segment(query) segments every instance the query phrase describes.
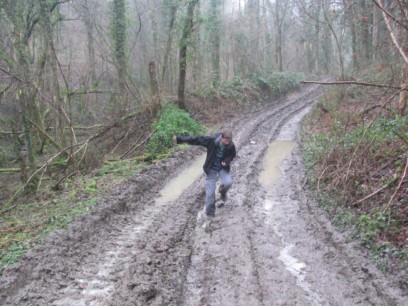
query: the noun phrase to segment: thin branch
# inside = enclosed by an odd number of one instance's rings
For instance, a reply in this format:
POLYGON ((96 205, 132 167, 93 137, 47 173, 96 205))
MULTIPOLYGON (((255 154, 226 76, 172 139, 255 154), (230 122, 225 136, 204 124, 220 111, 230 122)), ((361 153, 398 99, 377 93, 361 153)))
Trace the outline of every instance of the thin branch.
POLYGON ((382 3, 378 3, 377 0, 372 0, 377 7, 382 11, 383 15, 385 14, 386 15, 390 18, 396 23, 403 27, 404 28, 408 31, 408 27, 405 25, 391 14, 391 13, 384 9, 384 8, 382 3))
POLYGON ((408 146, 408 142, 407 139, 406 141, 404 137, 395 131, 393 130, 392 132, 397 136, 408 146))
MULTIPOLYGON (((76 130, 89 130, 101 128, 110 128, 113 126, 111 125, 95 124, 97 125, 89 126, 74 126, 73 128, 76 130)), ((9 135, 18 134, 22 134, 25 132, 23 131, 1 131, 0 129, 0 135, 9 135)), ((48 127, 47 130, 52 130, 55 128, 53 127, 48 127)), ((65 127, 65 129, 70 129, 70 127, 65 127)))
POLYGON ((121 160, 125 158, 131 153, 134 151, 146 142, 158 131, 156 130, 154 130, 146 139, 139 143, 136 142, 136 144, 124 154, 120 157, 121 160))
POLYGON ((26 117, 27 119, 30 123, 32 125, 44 136, 54 145, 57 150, 61 150, 62 149, 58 143, 50 136, 44 131, 34 122, 30 119, 31 118, 26 117))
POLYGON ((356 201, 351 204, 353 206, 357 205, 374 196, 390 186, 390 184, 394 182, 396 180, 392 180, 392 181, 386 184, 377 190, 361 199, 356 201))
POLYGON ((402 57, 405 63, 408 65, 408 57, 407 55, 398 41, 397 38, 394 33, 389 20, 389 16, 387 15, 385 10, 383 9, 383 5, 381 1, 378 3, 374 0, 373 0, 380 9, 381 9, 383 16, 385 22, 389 33, 394 44, 397 49, 402 57))
MULTIPOLYGON (((82 150, 85 149, 78 163, 82 162, 88 146, 92 141, 100 137, 106 133, 116 125, 114 125, 101 132, 90 137, 84 142, 80 144, 76 144, 67 147, 62 150, 54 155, 33 173, 27 180, 23 186, 19 187, 10 199, 6 202, 5 207, 9 206, 16 198, 28 185, 39 172, 46 169, 51 163, 55 159, 68 151, 73 149, 79 147, 71 156, 70 158, 76 155, 82 150)), ((16 205, 0 211, 0 215, 12 209, 16 205)))
POLYGON ((96 94, 108 94, 113 95, 111 94, 118 95, 119 93, 111 91, 95 90, 84 90, 82 91, 73 91, 68 93, 68 96, 79 95, 96 94))
POLYGON ((405 178, 407 173, 408 165, 408 156, 407 159, 404 171, 400 181, 395 191, 391 197, 388 203, 384 209, 383 208, 383 212, 387 211, 390 207, 392 202, 393 201, 395 196, 400 189, 405 178))
POLYGON ((17 173, 21 171, 21 169, 19 168, 0 168, 0 173, 17 173))
MULTIPOLYGON (((51 163, 52 161, 58 157, 63 154, 68 150, 72 148, 73 147, 68 147, 53 156, 47 161, 30 176, 27 180, 25 184, 19 187, 13 195, 6 203, 4 206, 6 207, 12 203, 16 198, 28 185, 39 172, 46 169, 51 163)), ((15 205, 13 206, 1 211, 0 210, 0 214, 3 214, 8 211, 15 207, 15 205)))
POLYGON ((379 84, 362 82, 354 81, 343 81, 329 82, 309 81, 301 81, 301 83, 310 84, 332 85, 358 85, 375 87, 388 88, 398 89, 401 90, 401 88, 402 87, 398 86, 383 84, 379 84))

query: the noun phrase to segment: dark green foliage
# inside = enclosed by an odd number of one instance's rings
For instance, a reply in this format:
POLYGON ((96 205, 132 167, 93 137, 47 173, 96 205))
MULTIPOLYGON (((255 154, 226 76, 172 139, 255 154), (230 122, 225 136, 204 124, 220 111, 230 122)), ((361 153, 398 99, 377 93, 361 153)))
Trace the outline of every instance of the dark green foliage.
POLYGON ((28 247, 26 243, 22 242, 15 242, 8 248, 10 249, 0 249, 0 274, 2 271, 3 267, 7 265, 11 265, 17 262, 19 258, 27 252, 28 247))
POLYGON ((161 116, 152 124, 152 127, 155 131, 147 146, 147 152, 153 156, 156 156, 167 151, 173 145, 172 138, 173 135, 197 135, 203 133, 203 128, 198 122, 191 118, 187 112, 178 108, 170 103, 168 103, 163 107, 161 116))

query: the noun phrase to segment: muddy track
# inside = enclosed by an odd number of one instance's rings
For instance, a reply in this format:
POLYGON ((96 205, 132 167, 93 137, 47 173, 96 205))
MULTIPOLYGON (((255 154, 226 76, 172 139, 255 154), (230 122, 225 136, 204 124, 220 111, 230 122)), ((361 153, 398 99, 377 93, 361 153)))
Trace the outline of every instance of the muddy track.
POLYGON ((148 168, 133 178, 110 196, 101 200, 90 215, 76 219, 67 230, 55 233, 48 238, 45 244, 34 249, 17 265, 6 270, 0 281, 0 305, 355 305, 404 305, 404 296, 394 281, 386 278, 368 261, 356 243, 349 242, 343 234, 336 231, 305 188, 305 178, 297 147, 290 153, 282 165, 283 177, 274 184, 266 186, 260 183, 259 176, 264 169, 263 159, 270 143, 281 138, 296 142, 296 124, 321 92, 319 86, 308 86, 296 93, 243 115, 226 124, 234 130, 234 140, 239 150, 232 167, 234 183, 225 206, 217 209, 215 218, 209 223, 203 216, 204 190, 204 176, 201 170, 203 150, 199 148, 177 149, 173 158, 148 168), (173 197, 166 199, 161 193, 166 188, 173 192, 173 197), (184 177, 192 181, 177 180, 184 177))

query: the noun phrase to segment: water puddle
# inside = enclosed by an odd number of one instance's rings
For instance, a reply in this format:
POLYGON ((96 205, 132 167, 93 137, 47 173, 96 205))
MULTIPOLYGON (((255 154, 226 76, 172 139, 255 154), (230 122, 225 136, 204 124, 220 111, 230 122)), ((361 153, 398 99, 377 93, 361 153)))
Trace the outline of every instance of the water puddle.
POLYGON ((282 127, 276 140, 269 145, 264 155, 262 163, 262 170, 257 181, 266 189, 266 195, 263 205, 263 210, 267 217, 265 221, 271 226, 276 234, 281 239, 282 247, 278 259, 283 262, 285 267, 296 279, 296 283, 304 292, 311 305, 321 305, 321 301, 319 295, 313 291, 310 284, 305 280, 306 274, 304 270, 307 265, 291 255, 290 252, 294 246, 286 242, 284 236, 279 229, 279 221, 280 215, 285 211, 279 206, 284 205, 290 205, 290 203, 282 203, 282 197, 278 195, 277 189, 281 186, 285 186, 285 179, 281 168, 283 163, 289 156, 292 151, 296 146, 297 133, 299 124, 303 117, 310 111, 310 106, 297 114, 282 127))
POLYGON ((259 176, 259 181, 262 186, 266 188, 271 187, 282 177, 282 172, 280 167, 285 159, 295 147, 296 145, 295 141, 285 140, 278 140, 271 143, 265 153, 263 160, 263 169, 259 176))
POLYGON ((173 180, 168 183, 160 192, 160 197, 156 199, 156 204, 161 205, 165 204, 178 198, 184 190, 192 184, 203 172, 203 165, 205 161, 206 155, 204 154, 196 159, 191 166, 184 170, 173 180))

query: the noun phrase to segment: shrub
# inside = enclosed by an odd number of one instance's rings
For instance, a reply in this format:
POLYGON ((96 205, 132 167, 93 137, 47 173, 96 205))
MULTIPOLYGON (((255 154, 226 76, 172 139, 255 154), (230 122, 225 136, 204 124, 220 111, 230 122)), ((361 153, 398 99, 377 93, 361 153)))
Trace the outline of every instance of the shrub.
POLYGON ((164 107, 160 116, 152 125, 152 127, 155 131, 148 144, 146 150, 147 153, 157 157, 158 155, 166 152, 173 145, 172 140, 172 135, 196 135, 202 133, 204 130, 202 126, 196 120, 192 119, 187 112, 178 108, 171 103, 167 103, 164 107))

